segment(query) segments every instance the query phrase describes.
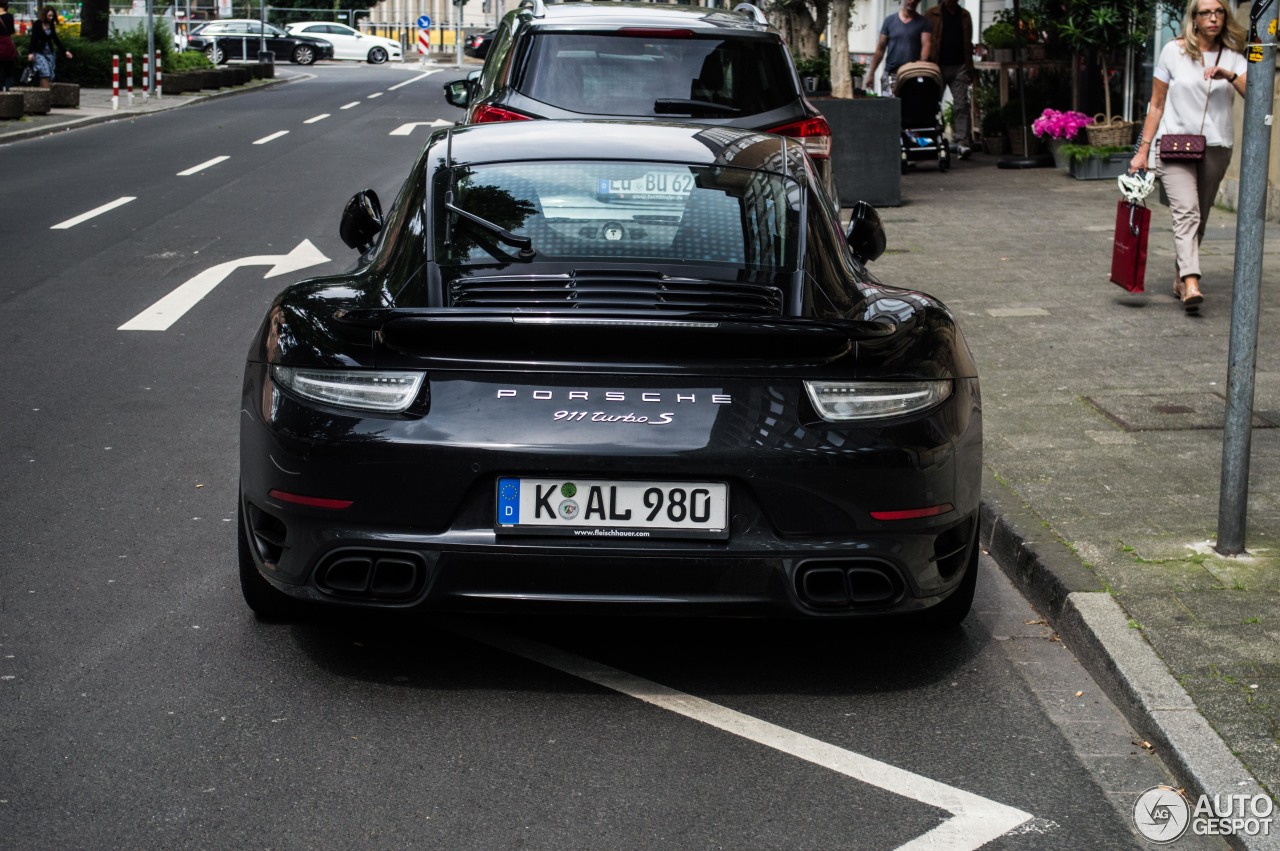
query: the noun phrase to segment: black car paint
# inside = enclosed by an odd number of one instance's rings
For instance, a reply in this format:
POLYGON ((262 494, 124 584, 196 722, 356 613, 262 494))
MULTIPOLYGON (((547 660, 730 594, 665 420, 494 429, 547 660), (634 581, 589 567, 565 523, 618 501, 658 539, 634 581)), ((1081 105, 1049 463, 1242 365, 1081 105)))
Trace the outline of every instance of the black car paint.
POLYGON ((333 59, 333 46, 321 38, 297 34, 268 35, 264 37, 257 33, 241 35, 211 35, 202 33, 207 27, 192 34, 187 41, 186 50, 205 52, 216 45, 223 55, 223 61, 230 59, 257 59, 260 46, 265 45, 265 49, 272 54, 277 61, 293 61, 298 47, 305 46, 314 50, 314 59, 333 59))
MULTIPOLYGON (((793 315, 751 320, 726 318, 710 329, 514 323, 509 313, 440 309, 442 280, 430 256, 431 172, 443 165, 511 159, 514 144, 535 152, 550 143, 563 158, 606 150, 619 159, 662 153, 662 161, 716 162, 700 128, 554 122, 539 127, 491 125, 435 134, 408 179, 368 264, 349 275, 303 281, 276 298, 248 354, 241 415, 242 537, 257 541, 253 561, 274 588, 302 599, 370 606, 424 606, 478 610, 602 604, 645 611, 698 611, 824 617, 921 610, 943 601, 974 570, 981 457, 981 405, 975 364, 948 310, 928 295, 883 286, 854 260, 830 266, 847 281, 795 280, 808 295, 793 300, 793 315), (581 479, 670 479, 674 470, 689 479, 729 482, 731 535, 726 541, 580 539, 569 536, 531 539, 494 532, 494 487, 498 475, 550 475, 581 479), (301 400, 272 382, 271 365, 425 370, 430 384, 404 414, 376 416, 301 400), (952 397, 931 410, 866 426, 825 423, 805 396, 801 379, 948 378, 955 384, 952 397), (901 594, 878 606, 826 608, 801 599, 796 572, 829 563, 886 571, 902 580, 901 594), (392 596, 318 586, 316 571, 373 554, 415 565, 419 580, 392 596), (668 413, 669 424, 557 422, 571 391, 608 415, 668 413), (298 506, 271 498, 272 488, 352 501, 345 511, 298 506), (875 520, 869 512, 941 503, 955 506, 943 515, 903 521, 875 520), (842 310, 817 290, 846 292, 842 310), (263 547, 263 530, 281 536, 278 548, 263 547), (732 405, 710 405, 712 393, 731 397, 732 405), (611 391, 623 401, 601 401, 611 391)), ((739 132, 733 165, 776 163, 782 139, 739 132)), ((827 203, 807 203, 810 216, 836 231, 827 203)), ((814 191, 815 176, 801 172, 800 179, 814 191)))

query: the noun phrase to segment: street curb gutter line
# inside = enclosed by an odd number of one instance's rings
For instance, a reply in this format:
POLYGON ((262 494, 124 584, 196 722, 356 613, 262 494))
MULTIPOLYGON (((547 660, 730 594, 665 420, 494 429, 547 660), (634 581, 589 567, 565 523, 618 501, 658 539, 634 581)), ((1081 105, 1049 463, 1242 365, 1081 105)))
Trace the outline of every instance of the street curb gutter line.
MULTIPOLYGON (((1186 789, 1192 802, 1200 795, 1263 795, 1263 789, 1196 708, 1194 702, 1139 631, 1130 627, 1128 616, 1091 571, 1007 487, 988 471, 984 477, 981 511, 981 542, 1002 570, 1031 601, 1139 733, 1155 745, 1160 756, 1186 789)), ((1231 846, 1248 851, 1280 851, 1280 836, 1224 836, 1231 846)))
POLYGON ((129 119, 134 119, 206 102, 210 100, 260 91, 297 80, 309 78, 310 75, 300 75, 273 79, 248 88, 240 87, 212 93, 169 105, 164 105, 148 110, 131 110, 121 109, 110 114, 80 117, 71 117, 64 122, 31 128, 0 131, 0 146, 11 143, 54 134, 83 127, 129 119))

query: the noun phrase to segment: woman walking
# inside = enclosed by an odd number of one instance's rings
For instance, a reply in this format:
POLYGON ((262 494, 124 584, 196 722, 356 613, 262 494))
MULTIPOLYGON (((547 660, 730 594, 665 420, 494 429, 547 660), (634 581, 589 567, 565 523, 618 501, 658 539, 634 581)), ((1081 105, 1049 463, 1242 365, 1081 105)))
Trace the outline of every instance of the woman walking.
POLYGON ((0 90, 7 91, 11 88, 16 77, 18 54, 12 37, 16 32, 14 16, 9 12, 9 0, 0 0, 0 90))
POLYGON ((1182 24, 1182 37, 1165 45, 1155 67, 1151 101, 1137 151, 1130 162, 1130 172, 1147 168, 1152 143, 1165 135, 1202 134, 1206 141, 1202 160, 1160 159, 1158 171, 1171 207, 1176 261, 1174 292, 1188 312, 1197 312, 1202 301, 1199 249, 1211 208, 1232 155, 1234 97, 1245 93, 1247 62, 1243 54, 1246 36, 1242 27, 1235 21, 1228 6, 1218 0, 1189 0, 1182 24))
POLYGON ((72 53, 65 49, 57 34, 57 13, 52 7, 46 6, 41 9, 39 19, 31 29, 30 34, 28 61, 34 63, 41 88, 49 88, 56 74, 56 65, 58 53, 69 59, 73 58, 72 53))

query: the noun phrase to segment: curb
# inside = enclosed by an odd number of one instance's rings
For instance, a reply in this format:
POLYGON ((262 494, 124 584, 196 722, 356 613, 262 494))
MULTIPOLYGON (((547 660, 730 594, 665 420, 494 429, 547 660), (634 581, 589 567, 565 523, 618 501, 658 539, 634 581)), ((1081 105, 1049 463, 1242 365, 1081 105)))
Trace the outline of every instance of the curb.
MULTIPOLYGON (((1139 734, 1150 741, 1191 798, 1217 794, 1266 795, 1263 789, 1217 734, 1141 633, 1130 627, 1127 613, 1064 542, 1001 481, 988 470, 984 473, 980 541, 1002 570, 1046 619, 1139 734)), ((1223 836, 1231 846, 1248 851, 1280 851, 1280 835, 1260 836, 1223 836)))
POLYGON ((108 114, 80 117, 72 117, 60 122, 47 124, 37 127, 15 129, 11 131, 0 130, 0 145, 39 137, 88 126, 141 117, 204 102, 208 100, 250 93, 288 83, 297 80, 305 79, 308 75, 297 75, 262 81, 258 84, 234 88, 223 91, 214 92, 170 105, 160 105, 144 110, 119 109, 108 114))

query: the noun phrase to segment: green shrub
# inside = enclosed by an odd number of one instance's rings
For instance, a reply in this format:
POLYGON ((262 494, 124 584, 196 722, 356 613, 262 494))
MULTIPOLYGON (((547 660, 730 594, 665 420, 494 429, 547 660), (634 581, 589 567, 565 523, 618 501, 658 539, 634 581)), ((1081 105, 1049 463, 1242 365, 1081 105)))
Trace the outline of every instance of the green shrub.
POLYGON ((174 52, 171 57, 165 59, 165 70, 182 71, 210 69, 215 67, 201 51, 188 51, 174 52))
MULTIPOLYGON (((58 57, 56 68, 57 82, 74 83, 87 88, 110 88, 112 84, 112 57, 117 54, 120 58, 121 87, 125 86, 125 55, 132 53, 134 65, 133 73, 135 89, 142 84, 142 60, 147 51, 145 32, 134 32, 126 35, 119 35, 105 41, 93 42, 60 34, 60 38, 67 50, 73 54, 73 58, 58 57)), ((156 47, 161 54, 164 67, 170 69, 175 53, 164 34, 156 32, 156 47)), ((28 48, 28 37, 15 35, 14 40, 20 57, 24 59, 28 48)), ((201 55, 200 60, 208 61, 201 55)))

